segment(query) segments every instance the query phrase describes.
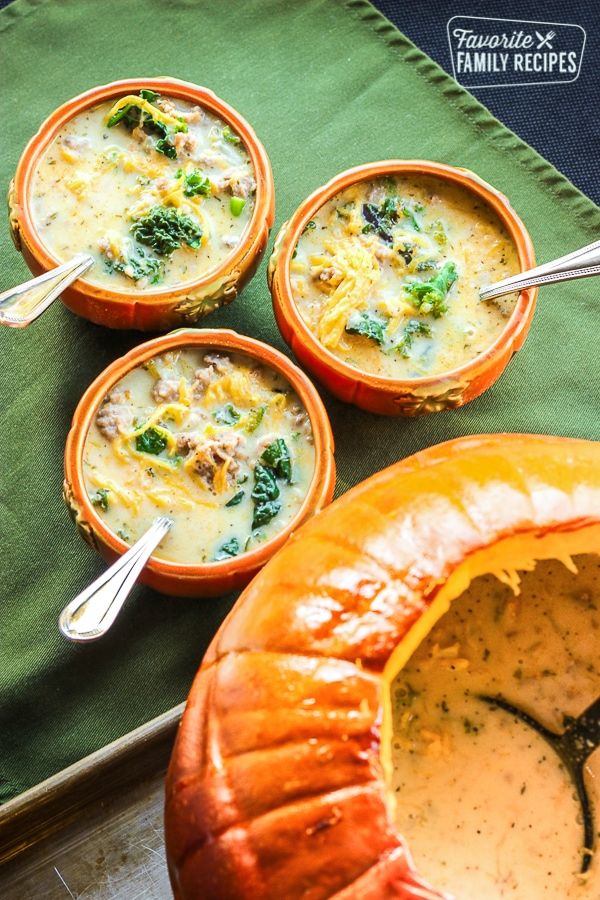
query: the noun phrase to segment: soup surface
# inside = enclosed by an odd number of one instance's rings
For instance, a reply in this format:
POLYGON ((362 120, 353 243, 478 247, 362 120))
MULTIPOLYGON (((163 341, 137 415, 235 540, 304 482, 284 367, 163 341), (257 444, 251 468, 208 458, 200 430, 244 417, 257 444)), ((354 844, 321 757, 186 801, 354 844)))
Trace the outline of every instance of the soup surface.
POLYGON ((389 378, 412 378, 438 374, 468 362, 491 345, 505 327, 516 302, 515 294, 483 303, 478 299, 481 287, 520 271, 517 250, 496 215, 468 191, 431 177, 393 177, 354 184, 323 205, 301 234, 291 266, 292 292, 301 315, 322 344, 343 361, 362 370, 389 378))
POLYGON ((140 537, 158 515, 167 514, 175 523, 154 554, 159 558, 196 565, 223 559, 251 550, 284 528, 298 511, 306 495, 314 470, 314 449, 310 420, 297 395, 279 374, 246 355, 188 349, 164 354, 128 373, 106 397, 87 436, 84 453, 84 475, 88 493, 97 511, 112 531, 131 544, 140 537))
MULTIPOLYGON (((588 873, 580 875, 583 849, 582 813, 572 782, 557 753, 534 728, 506 710, 482 700, 482 696, 502 698, 556 734, 562 733, 570 717, 578 717, 600 694, 600 560, 594 556, 576 557, 577 576, 558 562, 540 562, 534 572, 524 575, 518 596, 490 575, 476 580, 440 620, 392 684, 394 788, 399 829, 407 838, 419 870, 434 884, 462 900, 568 900, 597 900, 600 896, 600 867, 594 856, 588 873)), ((595 813, 596 841, 599 828, 600 750, 587 759, 585 778, 595 813)))
POLYGON ((195 280, 223 262, 239 243, 253 210, 256 185, 250 158, 240 138, 221 119, 186 101, 161 96, 150 90, 105 103, 74 116, 61 130, 38 162, 32 183, 31 200, 32 216, 42 241, 57 258, 65 261, 80 251, 91 254, 97 263, 85 277, 88 282, 127 292, 176 285, 195 280))

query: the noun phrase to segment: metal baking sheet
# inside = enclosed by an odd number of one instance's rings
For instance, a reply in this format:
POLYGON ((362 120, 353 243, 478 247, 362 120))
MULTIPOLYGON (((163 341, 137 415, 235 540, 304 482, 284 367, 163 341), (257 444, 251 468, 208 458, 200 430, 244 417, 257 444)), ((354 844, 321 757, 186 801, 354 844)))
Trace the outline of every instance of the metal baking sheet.
POLYGON ((164 776, 176 731, 183 709, 181 704, 0 807, 0 896, 5 900, 80 900, 167 900, 171 896, 165 858, 163 831, 163 792, 164 776))

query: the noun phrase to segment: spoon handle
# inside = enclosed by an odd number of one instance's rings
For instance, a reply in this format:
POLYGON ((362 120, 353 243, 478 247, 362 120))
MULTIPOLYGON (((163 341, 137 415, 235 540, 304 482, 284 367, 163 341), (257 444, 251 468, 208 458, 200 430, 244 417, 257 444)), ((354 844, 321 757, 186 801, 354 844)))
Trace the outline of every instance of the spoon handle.
POLYGON ((163 516, 156 519, 143 536, 121 557, 88 587, 67 604, 59 618, 59 628, 63 635, 71 641, 84 642, 95 640, 103 636, 114 622, 141 571, 152 553, 173 525, 173 520, 163 516))
POLYGON ((87 254, 79 254, 69 261, 9 290, 0 293, 0 325, 18 328, 25 327, 38 318, 63 291, 94 264, 94 258, 87 254))
POLYGON ((480 300, 484 301, 489 300, 530 287, 551 283, 562 282, 600 274, 600 240, 586 246, 559 258, 526 271, 502 280, 483 289, 480 293, 480 300))

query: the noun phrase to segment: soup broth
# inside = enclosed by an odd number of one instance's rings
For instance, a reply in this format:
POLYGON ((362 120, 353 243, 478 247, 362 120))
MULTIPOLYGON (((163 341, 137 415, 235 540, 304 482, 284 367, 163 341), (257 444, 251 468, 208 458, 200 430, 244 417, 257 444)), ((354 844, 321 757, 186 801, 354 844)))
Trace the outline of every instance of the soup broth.
MULTIPOLYGON (((557 735, 563 732, 570 719, 580 715, 600 695, 600 560, 595 556, 576 557, 577 576, 558 562, 540 562, 535 571, 524 575, 518 596, 490 575, 476 580, 439 621, 397 677, 392 687, 393 727, 393 786, 398 826, 408 842, 420 871, 434 884, 462 900, 568 900, 596 900, 600 895, 600 868, 595 857, 588 872, 582 876, 583 832, 581 808, 570 776, 555 751, 528 722, 481 698, 500 697, 557 735)), ((598 841, 600 750, 588 757, 585 777, 595 816, 595 833, 598 841)))
POLYGON ((363 371, 390 378, 414 378, 438 374, 463 365, 487 349, 504 329, 516 303, 515 294, 483 303, 478 298, 483 286, 520 271, 517 251, 497 215, 469 191, 438 179, 427 177, 392 177, 354 184, 326 202, 304 229, 291 264, 291 287, 300 314, 323 346, 343 361, 363 371))
POLYGON ((166 353, 129 372, 112 390, 101 406, 87 436, 83 461, 86 486, 90 499, 110 529, 131 544, 145 532, 157 515, 167 514, 175 523, 154 554, 162 559, 189 564, 201 564, 225 559, 253 549, 283 529, 300 510, 314 472, 314 448, 310 419, 293 389, 278 373, 244 354, 200 351, 192 348, 166 353))
POLYGON ((253 211, 256 186, 251 160, 241 139, 223 121, 195 104, 143 90, 139 95, 103 103, 74 116, 60 131, 37 164, 31 191, 31 207, 35 225, 44 244, 61 262, 80 252, 91 254, 97 263, 84 278, 91 283, 127 292, 174 286, 197 279, 221 264, 239 244, 253 211))

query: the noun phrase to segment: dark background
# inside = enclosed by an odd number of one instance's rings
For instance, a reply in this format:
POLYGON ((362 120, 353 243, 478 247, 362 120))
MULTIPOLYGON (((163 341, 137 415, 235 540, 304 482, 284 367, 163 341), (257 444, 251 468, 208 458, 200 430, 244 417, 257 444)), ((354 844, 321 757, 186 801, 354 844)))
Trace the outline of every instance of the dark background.
POLYGON ((398 28, 448 72, 453 74, 446 27, 448 20, 455 15, 490 17, 576 24, 586 29, 587 37, 579 79, 571 84, 518 87, 500 87, 479 89, 471 92, 499 119, 549 160, 595 202, 600 204, 600 180, 598 173, 600 162, 600 114, 598 107, 600 96, 600 3, 596 0, 571 0, 567 3, 555 0, 505 0, 501 3, 490 0, 431 0, 427 3, 408 2, 404 0, 371 0, 398 28))
MULTIPOLYGON (((600 115, 598 111, 600 96, 600 3, 596 0, 521 0, 461 0, 431 0, 427 3, 404 0, 371 0, 377 8, 417 45, 452 75, 452 68, 446 25, 451 17, 459 15, 576 24, 584 28, 587 35, 580 75, 577 81, 569 84, 519 87, 499 87, 478 89, 471 91, 494 115, 547 158, 593 200, 600 205, 600 181, 597 176, 600 145, 600 115)), ((13 0, 0 0, 0 8, 7 6, 13 0)), ((299 4, 303 0, 285 0, 299 4)))

